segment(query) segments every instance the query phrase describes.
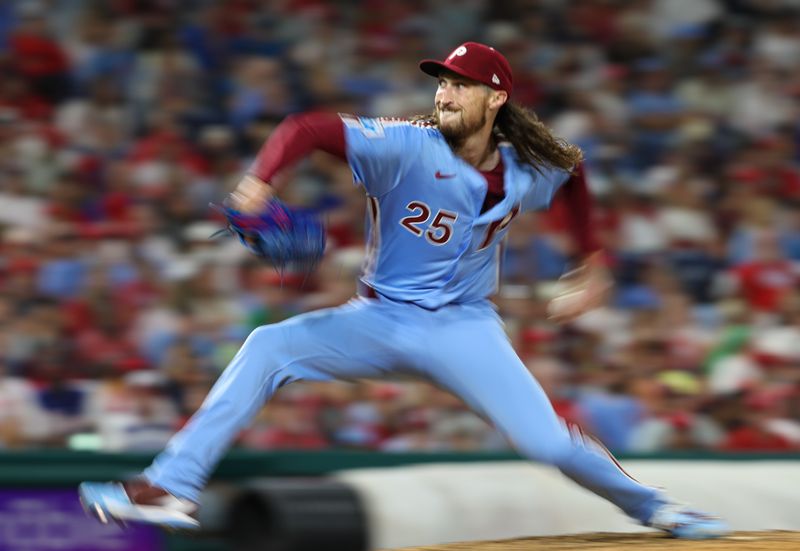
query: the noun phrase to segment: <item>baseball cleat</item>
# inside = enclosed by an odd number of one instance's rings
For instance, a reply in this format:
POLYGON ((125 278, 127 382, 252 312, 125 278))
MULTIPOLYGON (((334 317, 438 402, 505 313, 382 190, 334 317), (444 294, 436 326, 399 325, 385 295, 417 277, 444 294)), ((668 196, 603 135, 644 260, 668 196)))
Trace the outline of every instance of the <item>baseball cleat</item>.
POLYGON ((103 524, 114 522, 124 527, 127 522, 137 522, 157 525, 170 530, 195 530, 199 528, 199 522, 190 515, 197 509, 197 505, 189 501, 177 498, 163 491, 158 492, 162 495, 151 498, 145 503, 140 503, 131 499, 132 492, 123 483, 111 482, 104 483, 96 482, 84 482, 79 485, 78 493, 81 503, 85 511, 103 524))
POLYGON ((690 539, 707 539, 723 537, 729 534, 730 530, 726 523, 717 517, 674 503, 666 503, 657 509, 648 522, 648 526, 665 531, 675 538, 690 539))

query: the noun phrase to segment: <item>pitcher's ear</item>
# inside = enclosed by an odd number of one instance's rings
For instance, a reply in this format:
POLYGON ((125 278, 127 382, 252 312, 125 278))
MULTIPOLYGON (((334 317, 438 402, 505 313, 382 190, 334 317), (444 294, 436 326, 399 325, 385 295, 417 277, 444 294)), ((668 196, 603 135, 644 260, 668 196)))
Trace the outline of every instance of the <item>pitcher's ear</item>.
POLYGON ((495 109, 500 109, 508 100, 508 95, 506 91, 500 90, 493 90, 490 99, 489 104, 490 108, 495 109))

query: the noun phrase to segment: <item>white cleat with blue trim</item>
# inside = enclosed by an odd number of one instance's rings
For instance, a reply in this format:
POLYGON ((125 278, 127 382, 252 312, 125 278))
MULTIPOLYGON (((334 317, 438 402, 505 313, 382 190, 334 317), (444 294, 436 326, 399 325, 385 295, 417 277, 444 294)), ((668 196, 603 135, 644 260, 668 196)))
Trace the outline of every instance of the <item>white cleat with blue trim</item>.
POLYGON ((666 503, 657 509, 648 522, 648 526, 666 531, 675 538, 690 539, 709 539, 723 537, 729 534, 730 530, 726 523, 718 518, 676 503, 666 503))
POLYGON ((157 525, 170 530, 197 530, 200 526, 199 522, 190 515, 197 510, 197 505, 190 501, 177 498, 160 489, 147 485, 143 482, 134 481, 126 484, 115 482, 84 482, 79 485, 79 497, 84 509, 102 523, 107 524, 112 521, 124 526, 127 522, 137 522, 157 525), (137 485, 141 487, 143 483, 151 495, 132 491, 137 485))

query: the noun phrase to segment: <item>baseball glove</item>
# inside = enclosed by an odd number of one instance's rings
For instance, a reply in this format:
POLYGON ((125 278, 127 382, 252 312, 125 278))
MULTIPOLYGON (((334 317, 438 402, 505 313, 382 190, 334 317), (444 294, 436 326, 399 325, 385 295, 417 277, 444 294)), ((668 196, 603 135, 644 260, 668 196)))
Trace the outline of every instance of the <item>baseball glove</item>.
POLYGON ((320 216, 316 211, 289 207, 280 200, 274 198, 266 202, 262 211, 257 214, 245 214, 230 206, 226 200, 222 206, 211 205, 226 217, 228 233, 239 238, 240 242, 253 254, 268 261, 281 272, 289 269, 308 273, 312 271, 322 256, 325 246, 325 230, 320 216))

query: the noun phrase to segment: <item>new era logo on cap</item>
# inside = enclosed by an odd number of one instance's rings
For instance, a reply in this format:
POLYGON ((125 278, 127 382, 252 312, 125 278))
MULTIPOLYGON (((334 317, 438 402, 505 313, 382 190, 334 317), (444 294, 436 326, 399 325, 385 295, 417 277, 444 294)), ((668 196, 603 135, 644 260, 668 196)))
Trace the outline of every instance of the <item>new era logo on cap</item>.
POLYGON ((496 90, 505 90, 510 96, 513 88, 513 79, 510 66, 505 57, 496 50, 486 45, 474 42, 467 42, 457 47, 443 62, 431 59, 422 60, 419 65, 421 70, 429 75, 436 76, 444 69, 484 84, 496 90))

